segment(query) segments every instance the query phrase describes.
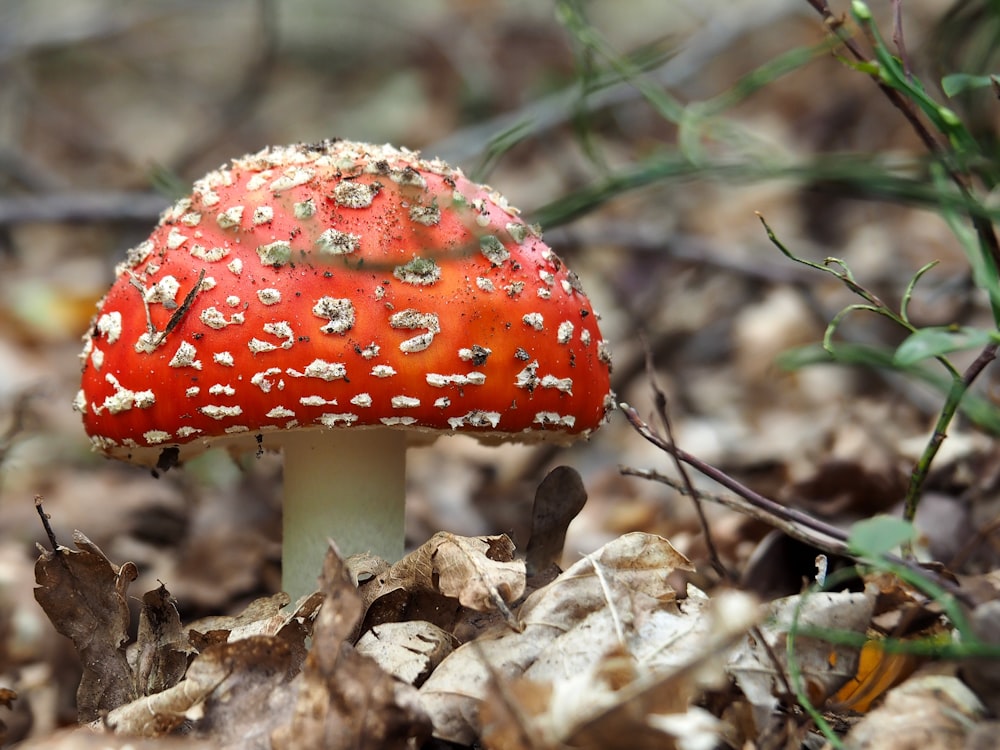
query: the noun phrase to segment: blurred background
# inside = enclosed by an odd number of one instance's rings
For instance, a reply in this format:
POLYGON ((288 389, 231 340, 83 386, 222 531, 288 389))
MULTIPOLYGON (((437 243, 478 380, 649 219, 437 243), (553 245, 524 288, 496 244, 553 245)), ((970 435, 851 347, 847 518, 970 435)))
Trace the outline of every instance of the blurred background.
MULTIPOLYGON (((917 268, 938 259, 913 301, 912 316, 920 326, 985 321, 963 252, 921 185, 926 173, 924 148, 907 123, 866 76, 850 69, 830 48, 822 18, 807 0, 599 0, 576 2, 497 0, 0 0, 0 678, 52 706, 21 720, 20 731, 38 733, 72 717, 73 664, 32 599, 34 543, 46 541, 33 502, 40 494, 62 544, 79 528, 117 562, 133 560, 141 570, 135 593, 166 583, 185 618, 230 610, 277 587, 280 535, 279 461, 210 455, 161 478, 93 454, 71 405, 78 386, 80 338, 126 250, 146 237, 161 211, 196 178, 231 158, 264 146, 337 137, 407 146, 446 160, 498 189, 544 229, 546 239, 581 277, 615 354, 614 388, 645 417, 653 414, 646 350, 669 404, 679 444, 762 491, 846 522, 896 504, 941 404, 940 390, 892 372, 831 364, 816 349, 828 321, 855 298, 829 276, 789 261, 767 240, 757 210, 795 254, 815 260, 845 257, 858 280, 896 306, 917 268)), ((566 463, 580 470, 592 498, 568 536, 567 563, 626 530, 662 533, 699 564, 706 556, 691 504, 663 485, 620 476, 619 464, 669 471, 669 459, 637 436, 619 415, 585 445, 569 449, 479 446, 466 438, 447 438, 411 453, 409 539, 415 546, 440 529, 466 534, 505 532, 525 544, 534 489, 549 467, 566 463)), ((999 22, 995 2, 916 0, 901 6, 907 62, 932 86, 944 72, 991 72, 999 22)), ((960 422, 939 464, 941 510, 931 523, 969 532, 985 521, 967 506, 968 471, 984 493, 993 487, 992 444, 983 431, 960 422)), ((723 557, 744 567, 753 554, 765 559, 765 529, 736 515, 710 511, 723 557)), ((986 148, 995 151, 996 102, 986 91, 951 102, 986 148)), ((905 334, 878 317, 855 313, 839 329, 844 341, 893 347, 905 334)), ((761 590, 782 590, 810 574, 777 558, 754 570, 761 590)), ((893 33, 893 2, 871 2, 887 38, 893 33)))

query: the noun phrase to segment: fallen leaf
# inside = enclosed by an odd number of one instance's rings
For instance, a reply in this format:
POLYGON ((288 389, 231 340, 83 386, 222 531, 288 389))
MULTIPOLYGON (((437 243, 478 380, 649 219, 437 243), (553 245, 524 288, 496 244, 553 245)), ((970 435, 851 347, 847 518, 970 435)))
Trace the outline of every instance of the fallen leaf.
POLYGON ((137 691, 140 695, 149 695, 173 686, 183 678, 189 660, 196 652, 184 631, 173 599, 163 584, 158 588, 143 595, 136 643, 128 649, 129 662, 135 675, 137 691))
POLYGON ((533 506, 531 534, 525 553, 527 576, 533 576, 558 563, 563 551, 568 526, 581 510, 587 499, 587 493, 581 477, 575 469, 567 466, 559 466, 550 471, 539 485, 536 491, 533 506))
POLYGON ((81 532, 74 531, 73 538, 77 551, 59 546, 54 551, 43 550, 35 566, 35 598, 59 633, 71 639, 83 665, 83 674, 77 693, 77 707, 80 722, 88 722, 115 708, 136 699, 136 691, 132 671, 127 661, 125 647, 128 637, 129 614, 126 596, 128 585, 136 578, 137 572, 131 562, 118 566, 110 562, 103 552, 81 532))
POLYGON ((370 657, 385 671, 408 684, 419 686, 453 649, 455 640, 452 635, 432 624, 424 621, 405 621, 394 623, 385 623, 374 627, 363 635, 356 645, 358 653, 370 657))

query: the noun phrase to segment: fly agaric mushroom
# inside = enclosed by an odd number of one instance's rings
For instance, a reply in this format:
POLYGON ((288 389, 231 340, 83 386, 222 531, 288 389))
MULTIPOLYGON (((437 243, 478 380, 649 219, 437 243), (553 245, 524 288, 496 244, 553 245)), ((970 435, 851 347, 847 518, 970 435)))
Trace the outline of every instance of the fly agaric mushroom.
POLYGON ((75 403, 95 447, 110 456, 165 470, 215 445, 239 451, 281 448, 284 452, 283 586, 295 596, 311 591, 330 536, 346 554, 369 551, 392 561, 402 556, 405 452, 408 442, 427 442, 442 433, 471 434, 487 442, 553 440, 564 443, 588 434, 602 423, 614 402, 609 390, 610 357, 589 302, 575 277, 497 192, 468 180, 459 170, 408 150, 344 141, 271 148, 238 159, 195 182, 192 194, 165 211, 151 236, 127 253, 84 341, 82 386, 75 403))

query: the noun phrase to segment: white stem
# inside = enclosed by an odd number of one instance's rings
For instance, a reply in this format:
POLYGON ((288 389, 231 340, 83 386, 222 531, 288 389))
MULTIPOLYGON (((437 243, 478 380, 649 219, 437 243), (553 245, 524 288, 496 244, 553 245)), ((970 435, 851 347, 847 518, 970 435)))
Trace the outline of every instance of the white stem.
POLYGON ((403 556, 404 548, 405 459, 406 435, 401 429, 349 429, 309 430, 283 435, 284 475, 282 586, 295 602, 298 597, 316 590, 329 537, 334 539, 342 556, 368 551, 393 563, 403 556))

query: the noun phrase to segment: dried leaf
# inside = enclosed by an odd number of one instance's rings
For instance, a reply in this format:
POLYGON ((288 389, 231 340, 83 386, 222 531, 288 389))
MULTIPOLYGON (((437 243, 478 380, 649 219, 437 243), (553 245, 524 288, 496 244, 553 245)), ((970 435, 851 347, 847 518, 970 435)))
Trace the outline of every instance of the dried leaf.
POLYGON ((447 632, 426 621, 407 621, 379 625, 366 632, 355 646, 358 653, 370 657, 386 672, 411 685, 419 686, 453 649, 455 639, 447 632))
POLYGON ((536 491, 533 507, 531 536, 525 552, 527 574, 533 576, 558 563, 563 551, 568 526, 584 506, 587 495, 582 479, 576 470, 566 466, 555 467, 542 481, 536 491))
MULTIPOLYGON (((650 628, 658 628, 656 616, 677 615, 674 592, 666 580, 675 569, 691 569, 691 564, 664 539, 641 532, 622 536, 575 564, 552 582, 528 596, 517 615, 523 632, 499 631, 461 646, 438 667, 421 689, 421 701, 432 718, 437 736, 467 745, 477 737, 475 717, 480 703, 491 691, 491 684, 524 676, 539 682, 578 678, 583 686, 606 654, 621 648, 631 651, 640 648, 650 628)), ((650 655, 659 655, 665 648, 664 640, 654 640, 650 655)))
POLYGON ((138 699, 109 713, 102 725, 120 734, 154 737, 169 733, 186 721, 197 720, 197 731, 222 744, 256 735, 264 737, 290 715, 290 704, 284 714, 263 708, 282 685, 287 683, 298 667, 292 647, 279 637, 255 636, 232 643, 221 643, 210 646, 191 662, 184 680, 162 692, 138 699))
MULTIPOLYGON (((853 727, 845 741, 849 747, 879 748, 883 750, 908 750, 915 747, 924 750, 948 750, 967 747, 966 737, 971 734, 975 723, 983 718, 986 710, 975 694, 957 677, 940 674, 928 674, 915 677, 888 692, 884 704, 870 712, 853 727)), ((996 747, 995 728, 989 735, 989 744, 983 747, 996 747)))
POLYGON ((218 642, 230 642, 257 635, 275 635, 294 622, 300 623, 307 633, 311 630, 311 624, 323 601, 323 595, 316 592, 305 598, 293 609, 284 609, 289 602, 289 596, 282 591, 274 595, 254 600, 237 616, 213 616, 200 619, 188 625, 188 630, 194 643, 200 646, 218 642))
POLYGON ((183 678, 190 658, 196 651, 184 631, 173 599, 163 584, 159 588, 146 593, 143 597, 136 642, 128 651, 130 664, 135 674, 137 690, 140 695, 151 695, 173 686, 183 678))
POLYGON ((135 699, 136 693, 132 671, 128 663, 124 646, 128 638, 129 613, 126 598, 127 587, 137 574, 134 564, 126 563, 120 567, 110 562, 101 550, 79 531, 74 531, 73 538, 77 551, 60 546, 54 551, 43 550, 35 566, 35 597, 58 632, 71 639, 83 665, 83 674, 77 694, 77 705, 80 722, 92 721, 104 713, 135 699))
POLYGON ((361 596, 348 577, 343 562, 331 548, 324 562, 321 590, 326 598, 315 623, 313 644, 306 661, 292 721, 274 732, 271 738, 274 750, 288 750, 305 747, 320 747, 328 749, 407 748, 419 744, 429 737, 429 721, 420 709, 414 688, 389 676, 372 660, 357 653, 348 641, 362 615, 361 596))

